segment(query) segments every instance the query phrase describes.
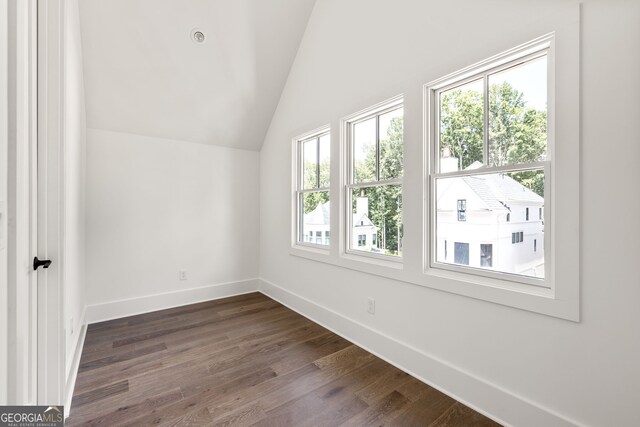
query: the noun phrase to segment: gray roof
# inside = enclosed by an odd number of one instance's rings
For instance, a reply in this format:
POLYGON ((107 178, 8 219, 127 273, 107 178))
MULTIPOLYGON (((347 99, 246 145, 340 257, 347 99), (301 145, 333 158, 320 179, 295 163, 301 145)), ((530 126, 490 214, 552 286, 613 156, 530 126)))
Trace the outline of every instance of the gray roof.
POLYGON ((315 209, 307 214, 304 215, 304 221, 306 224, 319 225, 329 225, 330 221, 330 201, 323 203, 319 203, 315 209))
POLYGON ((368 217, 366 214, 362 214, 354 213, 353 216, 353 221, 352 223, 354 227, 373 227, 377 229, 377 228, 368 217))
MULTIPOLYGON (((544 198, 529 189, 515 180, 505 173, 496 173, 494 174, 482 174, 462 177, 462 180, 481 198, 488 209, 493 211, 504 210, 508 210, 509 204, 514 202, 539 204, 544 205, 544 198)), ((466 169, 475 169, 479 166, 474 163, 466 169)))
MULTIPOLYGON (((304 221, 306 224, 317 225, 330 225, 330 201, 323 203, 319 203, 314 210, 304 215, 304 221)), ((378 228, 371 221, 366 214, 353 214, 353 227, 371 227, 378 228)))

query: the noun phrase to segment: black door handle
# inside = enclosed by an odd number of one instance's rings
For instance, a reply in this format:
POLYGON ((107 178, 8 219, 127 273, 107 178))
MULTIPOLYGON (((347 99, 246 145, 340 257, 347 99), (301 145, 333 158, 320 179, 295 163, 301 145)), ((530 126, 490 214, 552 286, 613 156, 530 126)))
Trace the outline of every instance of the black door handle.
POLYGON ((39 260, 36 256, 33 261, 33 269, 36 270, 41 266, 46 269, 51 265, 52 261, 50 260, 39 260))

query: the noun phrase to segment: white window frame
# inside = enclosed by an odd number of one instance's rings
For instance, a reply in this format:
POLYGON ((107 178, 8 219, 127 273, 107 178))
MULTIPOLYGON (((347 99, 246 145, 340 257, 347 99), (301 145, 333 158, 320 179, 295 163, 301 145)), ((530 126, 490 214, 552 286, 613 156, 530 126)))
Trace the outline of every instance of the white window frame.
MULTIPOLYGON (((579 237, 577 233, 579 222, 574 213, 579 203, 579 90, 579 32, 573 28, 561 32, 558 40, 555 33, 551 33, 424 85, 424 195, 423 272, 425 286, 564 318, 579 322, 579 237), (509 67, 516 61, 546 52, 548 69, 547 132, 547 161, 528 164, 533 169, 545 169, 545 204, 543 210, 544 225, 545 277, 543 281, 513 275, 435 262, 435 175, 440 157, 436 147, 437 99, 437 91, 473 80, 483 73, 497 71, 498 67, 509 67), (560 148, 555 145, 555 141, 563 141, 560 148)), ((476 169, 474 173, 511 172, 511 166, 476 169)), ((463 174, 458 171, 439 175, 439 177, 455 177, 463 174)))
MULTIPOLYGON (((393 98, 370 107, 342 119, 341 124, 342 133, 341 138, 343 149, 341 153, 344 175, 344 206, 343 213, 344 217, 343 242, 343 256, 352 257, 356 259, 360 257, 367 258, 374 263, 385 266, 397 266, 403 264, 403 257, 387 255, 359 250, 352 248, 353 219, 352 204, 352 192, 354 188, 394 185, 400 185, 403 189, 404 170, 401 178, 378 180, 379 176, 378 164, 376 167, 376 180, 356 183, 354 182, 353 129, 354 125, 397 109, 404 108, 404 95, 399 95, 393 98)), ((379 138, 377 125, 376 127, 376 138, 379 138)), ((403 136, 403 151, 404 149, 404 134, 403 136)), ((403 224, 404 222, 404 208, 403 210, 403 224)))
MULTIPOLYGON (((305 236, 302 235, 303 229, 303 217, 304 213, 300 202, 302 194, 318 192, 329 192, 329 197, 331 201, 331 193, 330 189, 332 180, 330 175, 329 186, 310 189, 304 189, 303 178, 304 180, 303 168, 304 162, 302 145, 306 142, 317 138, 318 150, 319 150, 320 138, 328 135, 331 139, 331 131, 330 126, 326 125, 295 137, 292 139, 292 162, 293 166, 292 171, 292 231, 291 242, 292 248, 304 249, 319 253, 329 254, 330 245, 320 244, 316 244, 316 234, 309 236, 309 242, 304 241, 305 236)), ((324 239, 325 234, 323 231, 321 238, 324 239)))

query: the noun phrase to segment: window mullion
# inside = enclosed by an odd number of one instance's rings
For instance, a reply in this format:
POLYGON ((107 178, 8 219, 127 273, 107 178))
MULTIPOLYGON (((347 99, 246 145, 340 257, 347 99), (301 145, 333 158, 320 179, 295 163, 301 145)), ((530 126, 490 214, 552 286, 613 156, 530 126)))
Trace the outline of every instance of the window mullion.
POLYGON ((376 131, 375 129, 376 135, 376 155, 375 164, 376 168, 375 173, 376 181, 380 180, 380 157, 379 124, 379 115, 376 115, 376 131))
POLYGON ((316 188, 320 188, 320 138, 319 135, 316 139, 316 188))
POLYGON ((483 162, 485 166, 490 166, 489 163, 489 85, 488 74, 485 73, 483 77, 484 95, 483 99, 484 103, 483 108, 484 112, 483 123, 483 162))

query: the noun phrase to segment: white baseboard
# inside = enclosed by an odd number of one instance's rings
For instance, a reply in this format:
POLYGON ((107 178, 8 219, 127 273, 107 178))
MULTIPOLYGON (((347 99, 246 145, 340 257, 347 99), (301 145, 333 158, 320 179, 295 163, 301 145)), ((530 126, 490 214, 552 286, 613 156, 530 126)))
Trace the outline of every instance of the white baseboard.
POLYGON ((258 291, 259 279, 249 279, 241 281, 224 283, 201 287, 181 290, 159 294, 114 301, 87 306, 86 320, 88 324, 100 322, 170 308, 206 301, 249 293, 258 291))
POLYGON ((70 367, 66 369, 65 397, 64 404, 65 411, 64 415, 65 419, 70 415, 71 409, 71 404, 81 357, 87 330, 86 317, 86 306, 83 311, 80 324, 81 328, 78 335, 70 367))
POLYGON ((577 422, 500 387, 409 345, 393 338, 308 299, 280 287, 266 280, 260 279, 260 292, 319 324, 442 392, 505 426, 558 427, 579 426, 577 422))

